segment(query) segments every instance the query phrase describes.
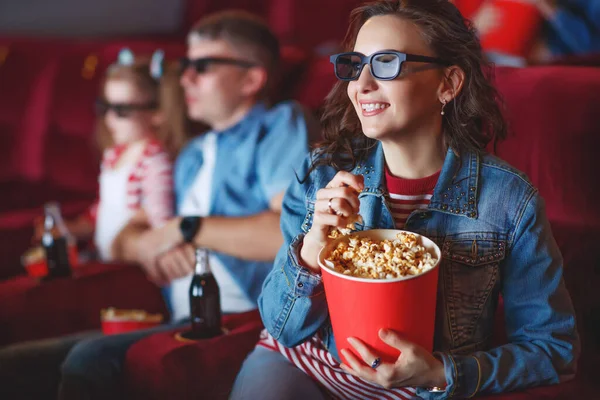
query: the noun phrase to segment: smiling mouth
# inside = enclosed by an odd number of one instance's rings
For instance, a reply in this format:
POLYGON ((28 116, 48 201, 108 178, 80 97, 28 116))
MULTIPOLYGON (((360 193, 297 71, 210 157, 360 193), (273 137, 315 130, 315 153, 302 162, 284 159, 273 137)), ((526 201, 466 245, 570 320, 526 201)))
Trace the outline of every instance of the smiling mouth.
POLYGON ((362 109, 364 113, 370 113, 378 111, 382 111, 390 107, 390 104, 384 103, 361 103, 361 109, 362 109))

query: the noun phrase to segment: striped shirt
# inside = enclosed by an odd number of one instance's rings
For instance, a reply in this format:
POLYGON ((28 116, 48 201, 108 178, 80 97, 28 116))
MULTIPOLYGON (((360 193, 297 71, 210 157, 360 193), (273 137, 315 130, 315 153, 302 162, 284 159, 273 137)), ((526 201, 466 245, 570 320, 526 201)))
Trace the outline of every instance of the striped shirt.
POLYGON ((389 193, 388 204, 392 213, 395 223, 396 229, 404 229, 408 217, 413 211, 421 209, 426 209, 432 197, 433 191, 438 180, 441 170, 431 176, 419 179, 406 179, 393 176, 386 167, 386 180, 387 188, 389 193))
MULTIPOLYGON (((160 226, 174 215, 174 203, 172 169, 172 163, 168 154, 160 142, 151 139, 146 145, 141 156, 137 159, 127 182, 127 201, 129 209, 136 210, 143 208, 152 227, 160 226)), ((115 146, 104 151, 101 167, 101 171, 114 168, 126 148, 125 146, 115 146)), ((93 221, 96 221, 99 198, 90 208, 89 215, 93 221)))
POLYGON ((349 374, 340 368, 339 364, 325 348, 321 340, 316 336, 305 342, 293 348, 286 348, 271 336, 267 331, 263 330, 258 345, 280 353, 293 364, 317 382, 330 398, 342 400, 363 400, 367 399, 396 400, 406 400, 417 399, 415 389, 410 387, 387 389, 349 374))
MULTIPOLYGON (((293 348, 286 348, 274 339, 265 329, 261 334, 261 338, 258 344, 273 351, 279 352, 293 364, 317 382, 327 393, 332 399, 358 399, 407 400, 416 398, 416 389, 409 387, 386 389, 349 374, 340 368, 339 364, 326 349, 318 335, 293 348)), ((403 229, 410 214, 415 210, 427 208, 435 186, 439 178, 440 172, 425 178, 412 180, 395 177, 386 169, 386 180, 389 197, 388 201, 397 229, 403 229)))

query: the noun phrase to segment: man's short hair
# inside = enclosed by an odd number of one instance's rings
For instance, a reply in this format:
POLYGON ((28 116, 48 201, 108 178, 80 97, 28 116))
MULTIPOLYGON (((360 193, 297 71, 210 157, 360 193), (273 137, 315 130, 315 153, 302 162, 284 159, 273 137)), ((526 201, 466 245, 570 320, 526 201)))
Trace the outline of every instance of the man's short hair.
POLYGON ((280 51, 278 39, 262 19, 248 12, 237 11, 226 11, 213 14, 202 19, 193 26, 188 36, 189 45, 198 39, 225 40, 251 60, 266 68, 270 79, 273 73, 277 71, 280 60, 280 51))

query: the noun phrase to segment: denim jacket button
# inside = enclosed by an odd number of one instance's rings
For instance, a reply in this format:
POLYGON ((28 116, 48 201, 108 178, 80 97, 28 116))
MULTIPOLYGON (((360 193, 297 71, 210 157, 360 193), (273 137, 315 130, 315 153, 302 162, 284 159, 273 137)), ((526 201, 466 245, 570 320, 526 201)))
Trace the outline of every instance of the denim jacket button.
POLYGON ((302 282, 300 282, 296 285, 300 288, 302 288, 304 286, 302 282))

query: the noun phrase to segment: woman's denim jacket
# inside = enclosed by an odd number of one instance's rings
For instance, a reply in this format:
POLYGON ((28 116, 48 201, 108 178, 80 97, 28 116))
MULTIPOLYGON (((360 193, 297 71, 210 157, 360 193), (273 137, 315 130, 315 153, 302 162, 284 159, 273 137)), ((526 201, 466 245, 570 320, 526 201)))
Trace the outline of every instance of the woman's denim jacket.
MULTIPOLYGON (((436 242, 442 251, 442 263, 440 268, 434 349, 443 361, 448 385, 444 393, 431 393, 423 389, 417 389, 417 396, 427 399, 466 398, 482 392, 502 392, 561 382, 574 376, 579 350, 579 343, 573 307, 562 277, 562 259, 545 214, 543 200, 524 174, 489 154, 465 153, 460 157, 449 149, 428 209, 414 211, 407 220, 406 229, 427 236, 436 242), (494 331, 494 316, 502 294, 509 345, 491 348, 494 331)), ((328 350, 339 359, 328 315, 327 304, 321 277, 302 267, 298 254, 304 235, 311 228, 316 193, 334 177, 337 171, 330 167, 318 167, 304 183, 294 182, 288 190, 284 199, 281 224, 285 242, 265 283, 259 301, 259 308, 267 331, 284 346, 293 347, 320 333, 328 350)), ((379 143, 370 153, 368 160, 351 171, 364 176, 365 188, 359 196, 364 228, 394 228, 394 223, 387 200, 383 153, 379 143)), ((296 175, 302 179, 311 163, 308 158, 296 175)), ((394 313, 394 304, 388 310, 394 313)))

